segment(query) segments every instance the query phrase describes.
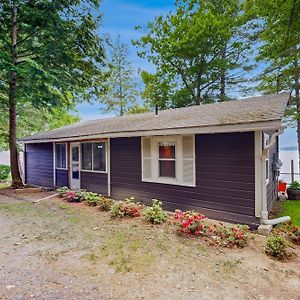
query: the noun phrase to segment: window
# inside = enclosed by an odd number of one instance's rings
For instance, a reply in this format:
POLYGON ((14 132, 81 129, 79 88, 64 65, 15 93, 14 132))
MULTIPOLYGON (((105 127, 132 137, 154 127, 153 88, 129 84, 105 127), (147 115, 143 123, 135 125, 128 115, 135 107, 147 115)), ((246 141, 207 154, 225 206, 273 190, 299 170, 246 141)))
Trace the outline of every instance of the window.
POLYGON ((175 144, 174 140, 169 142, 159 142, 159 177, 163 177, 176 178, 176 169, 175 148, 175 144))
POLYGON ((195 186, 195 166, 194 135, 187 135, 183 136, 148 137, 142 137, 142 180, 148 182, 153 182, 178 185, 191 186, 195 186))
POLYGON ((59 169, 66 169, 66 160, 67 162, 66 155, 66 144, 60 143, 55 145, 55 150, 56 164, 56 168, 59 169))
POLYGON ((91 171, 105 172, 106 170, 106 143, 104 142, 91 142, 87 143, 82 143, 82 170, 91 171))

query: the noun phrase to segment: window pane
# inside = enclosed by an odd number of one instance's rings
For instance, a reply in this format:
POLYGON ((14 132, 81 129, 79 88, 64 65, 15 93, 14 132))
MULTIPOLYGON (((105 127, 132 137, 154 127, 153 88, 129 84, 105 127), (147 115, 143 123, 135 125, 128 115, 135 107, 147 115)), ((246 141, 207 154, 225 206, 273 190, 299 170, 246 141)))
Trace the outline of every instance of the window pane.
POLYGON ((87 170, 92 170, 92 143, 82 143, 82 169, 87 170))
POLYGON ((175 157, 175 142, 159 142, 159 158, 170 159, 174 159, 175 157))
POLYGON ((175 178, 176 176, 175 165, 175 161, 166 161, 162 160, 164 161, 159 161, 159 176, 162 177, 166 177, 175 178))
POLYGON ((104 142, 101 142, 97 143, 93 143, 93 167, 94 171, 106 171, 106 157, 105 144, 104 142))
POLYGON ((66 168, 66 145, 64 144, 56 144, 56 168, 66 168))
POLYGON ((73 146, 72 149, 72 161, 79 161, 79 147, 77 146, 73 146))

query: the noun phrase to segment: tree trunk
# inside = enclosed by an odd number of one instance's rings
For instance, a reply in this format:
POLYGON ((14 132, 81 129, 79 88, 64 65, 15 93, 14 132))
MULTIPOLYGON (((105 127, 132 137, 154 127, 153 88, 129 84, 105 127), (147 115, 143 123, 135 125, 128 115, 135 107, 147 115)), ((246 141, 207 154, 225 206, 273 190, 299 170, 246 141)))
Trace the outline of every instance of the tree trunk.
MULTIPOLYGON (((224 67, 221 68, 220 81, 220 101, 225 101, 226 97, 226 68, 224 67)), ((223 60, 224 65, 225 64, 226 56, 226 45, 222 50, 221 55, 221 56, 223 60)))
MULTIPOLYGON (((12 70, 10 74, 9 85, 9 138, 10 158, 12 181, 12 187, 17 188, 23 186, 22 180, 20 175, 19 166, 17 146, 16 133, 17 118, 16 117, 17 114, 16 109, 16 96, 17 78, 16 71, 12 70)), ((17 54, 16 50, 17 40, 17 7, 15 2, 13 2, 12 17, 11 43, 11 53, 12 63, 15 67, 17 63, 17 54)))
POLYGON ((298 174, 300 171, 300 120, 299 115, 300 117, 300 96, 299 79, 298 81, 298 85, 296 82, 295 89, 295 97, 297 108, 297 117, 298 115, 297 124, 297 135, 298 153, 298 165, 299 169, 298 170, 298 174))

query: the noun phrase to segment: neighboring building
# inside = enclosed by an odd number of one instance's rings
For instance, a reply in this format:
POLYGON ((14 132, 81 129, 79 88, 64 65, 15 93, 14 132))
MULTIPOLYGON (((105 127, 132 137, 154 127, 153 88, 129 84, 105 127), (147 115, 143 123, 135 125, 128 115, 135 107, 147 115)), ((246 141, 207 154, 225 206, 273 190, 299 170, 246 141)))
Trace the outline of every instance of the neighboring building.
POLYGON ((132 195, 138 200, 150 202, 153 197, 162 200, 166 209, 173 210, 177 208, 185 210, 192 209, 199 210, 211 218, 233 222, 244 223, 255 226, 259 224, 261 216, 267 217, 274 201, 277 197, 278 147, 278 136, 282 131, 281 121, 290 95, 285 93, 205 105, 159 111, 158 116, 153 112, 84 122, 24 138, 20 141, 25 143, 25 179, 27 184, 49 187, 69 186, 71 188, 80 188, 108 195, 116 199, 122 199, 132 195))

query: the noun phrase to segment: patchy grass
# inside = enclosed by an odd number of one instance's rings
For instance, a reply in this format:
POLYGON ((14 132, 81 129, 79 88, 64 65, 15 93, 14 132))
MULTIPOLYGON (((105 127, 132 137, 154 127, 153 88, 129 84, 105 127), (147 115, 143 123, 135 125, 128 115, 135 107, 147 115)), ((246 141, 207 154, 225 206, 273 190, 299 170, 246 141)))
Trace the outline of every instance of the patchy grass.
POLYGON ((296 226, 300 226, 300 200, 288 200, 290 201, 283 202, 283 213, 282 211, 281 215, 287 215, 291 217, 291 219, 292 223, 296 226))
POLYGON ((145 244, 140 239, 136 239, 129 235, 123 233, 119 233, 106 240, 100 250, 102 257, 104 257, 110 266, 114 267, 116 272, 128 272, 132 271, 136 272, 141 271, 145 271, 152 266, 155 261, 155 258, 151 250, 144 246, 145 244))
POLYGON ((18 203, 0 203, 0 211, 4 211, 17 214, 21 214, 32 213, 32 203, 28 202, 20 202, 18 203))
POLYGON ((240 264, 242 263, 240 259, 237 259, 233 260, 220 260, 216 262, 216 265, 219 271, 221 270, 226 273, 230 273, 235 272, 240 264))

